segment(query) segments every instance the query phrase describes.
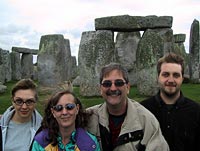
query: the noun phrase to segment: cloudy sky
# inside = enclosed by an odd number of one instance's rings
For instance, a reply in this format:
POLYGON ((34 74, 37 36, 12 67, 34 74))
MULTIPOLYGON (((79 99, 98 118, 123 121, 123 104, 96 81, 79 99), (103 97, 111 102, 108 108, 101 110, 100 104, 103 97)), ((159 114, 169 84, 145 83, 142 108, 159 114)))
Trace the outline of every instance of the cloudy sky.
POLYGON ((70 40, 71 52, 73 56, 78 56, 78 48, 82 32, 95 30, 94 23, 95 18, 120 15, 143 16, 151 15, 162 16, 173 16, 173 23, 172 27, 174 34, 182 33, 186 34, 186 39, 185 43, 186 51, 188 52, 189 35, 191 26, 194 19, 200 20, 200 0, 130 0, 0 0, 0 48, 7 50, 11 50, 12 46, 21 47, 25 47, 33 49, 38 49, 41 36, 48 34, 62 34, 65 38, 70 40))

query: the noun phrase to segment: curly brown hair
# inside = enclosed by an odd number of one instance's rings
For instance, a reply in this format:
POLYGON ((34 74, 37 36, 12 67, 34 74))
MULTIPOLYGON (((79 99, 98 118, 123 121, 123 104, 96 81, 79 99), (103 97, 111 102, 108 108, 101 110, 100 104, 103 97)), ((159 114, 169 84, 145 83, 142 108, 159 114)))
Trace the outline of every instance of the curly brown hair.
POLYGON ((51 111, 51 108, 56 105, 61 97, 66 94, 71 94, 74 98, 75 104, 79 104, 79 111, 76 118, 75 123, 75 127, 77 128, 82 127, 80 128, 85 128, 88 122, 87 120, 89 115, 85 110, 82 105, 80 100, 76 97, 74 93, 68 90, 63 90, 65 91, 58 92, 50 97, 47 101, 48 101, 47 103, 44 111, 45 111, 43 120, 41 126, 42 124, 42 129, 48 129, 49 133, 49 136, 48 141, 52 142, 53 147, 54 146, 58 144, 57 139, 59 131, 59 126, 51 111))

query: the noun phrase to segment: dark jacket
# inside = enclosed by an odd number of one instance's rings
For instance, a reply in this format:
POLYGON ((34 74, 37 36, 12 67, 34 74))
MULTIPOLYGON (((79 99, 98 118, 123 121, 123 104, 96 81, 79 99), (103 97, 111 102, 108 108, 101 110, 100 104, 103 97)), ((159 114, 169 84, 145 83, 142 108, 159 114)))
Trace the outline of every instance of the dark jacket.
POLYGON ((160 124, 161 130, 170 148, 170 151, 200 151, 200 105, 197 103, 189 99, 184 97, 182 93, 181 94, 180 98, 177 100, 175 104, 170 106, 165 104, 163 100, 161 99, 160 94, 159 92, 157 95, 143 101, 140 103, 144 106, 154 114, 158 120, 160 124))

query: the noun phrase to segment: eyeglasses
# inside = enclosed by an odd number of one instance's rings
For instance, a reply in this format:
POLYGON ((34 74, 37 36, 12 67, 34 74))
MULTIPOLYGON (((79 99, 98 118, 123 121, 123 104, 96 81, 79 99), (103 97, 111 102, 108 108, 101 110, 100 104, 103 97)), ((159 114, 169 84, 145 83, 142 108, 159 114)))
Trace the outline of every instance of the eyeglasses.
POLYGON ((27 106, 30 106, 34 104, 35 103, 36 103, 34 99, 30 99, 24 100, 20 98, 17 98, 17 99, 13 101, 16 105, 21 106, 25 103, 27 106))
POLYGON ((61 105, 59 105, 53 106, 53 109, 58 112, 62 111, 65 107, 66 110, 71 110, 75 108, 76 104, 70 103, 66 104, 65 106, 61 105))
MULTIPOLYGON (((114 85, 117 87, 121 87, 125 85, 124 84, 128 83, 126 81, 125 83, 122 79, 118 79, 114 81, 114 85)), ((102 86, 106 88, 108 88, 112 86, 112 81, 108 80, 104 80, 106 81, 103 81, 103 83, 101 83, 102 86)))

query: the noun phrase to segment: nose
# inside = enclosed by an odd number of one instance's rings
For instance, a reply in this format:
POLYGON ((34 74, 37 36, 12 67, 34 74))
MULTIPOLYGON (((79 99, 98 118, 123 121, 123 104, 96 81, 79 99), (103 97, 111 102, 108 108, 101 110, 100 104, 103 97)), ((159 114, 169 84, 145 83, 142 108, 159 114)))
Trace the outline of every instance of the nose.
POLYGON ((112 83, 112 84, 110 88, 112 90, 116 90, 117 88, 113 82, 112 83))
POLYGON ((25 104, 23 101, 22 108, 27 108, 26 102, 25 104))
POLYGON ((62 113, 63 114, 67 114, 68 112, 69 111, 65 108, 63 108, 62 113))
POLYGON ((170 75, 168 78, 168 82, 174 82, 174 78, 173 75, 170 75))

